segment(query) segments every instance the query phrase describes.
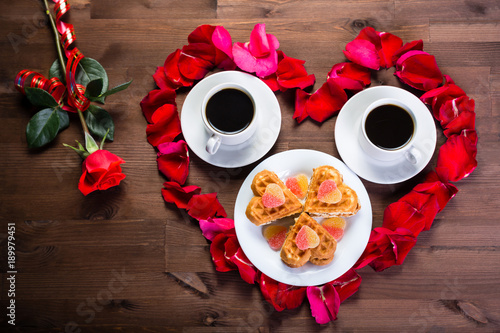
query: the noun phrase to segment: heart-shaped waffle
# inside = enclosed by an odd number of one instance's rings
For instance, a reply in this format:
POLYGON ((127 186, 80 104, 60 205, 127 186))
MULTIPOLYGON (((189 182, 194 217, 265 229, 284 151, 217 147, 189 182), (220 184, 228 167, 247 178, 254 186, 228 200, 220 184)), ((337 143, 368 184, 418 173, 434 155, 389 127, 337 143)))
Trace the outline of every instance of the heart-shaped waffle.
POLYGON ((339 171, 331 166, 325 165, 314 169, 311 179, 304 207, 304 211, 314 216, 329 217, 339 216, 344 217, 355 215, 361 208, 356 192, 348 186, 343 183, 343 178, 339 171), (337 188, 342 194, 340 201, 334 204, 323 202, 318 199, 318 194, 321 184, 326 180, 331 180, 335 181, 337 188))
POLYGON ((295 224, 291 226, 288 232, 284 243, 281 249, 280 256, 283 262, 290 267, 295 268, 300 267, 309 261, 316 265, 325 265, 331 262, 333 259, 337 244, 335 240, 322 226, 306 213, 301 213, 301 215, 296 219, 295 224), (303 226, 307 226, 314 230, 319 237, 319 245, 313 248, 309 248, 301 251, 297 245, 296 238, 303 226))
POLYGON ((251 222, 258 226, 270 223, 270 222, 301 212, 303 208, 302 203, 297 198, 285 185, 274 172, 267 170, 263 170, 255 175, 251 185, 254 196, 250 201, 246 210, 246 215, 251 222), (277 184, 283 192, 285 199, 284 203, 276 207, 266 207, 262 201, 262 197, 266 191, 267 186, 271 184, 277 184))

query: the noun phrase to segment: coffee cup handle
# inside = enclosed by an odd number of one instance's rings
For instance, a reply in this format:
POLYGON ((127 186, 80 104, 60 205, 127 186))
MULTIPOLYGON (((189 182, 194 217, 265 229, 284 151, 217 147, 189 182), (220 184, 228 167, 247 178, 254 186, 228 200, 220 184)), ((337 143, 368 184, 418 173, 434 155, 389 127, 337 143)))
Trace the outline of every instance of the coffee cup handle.
POLYGON ((206 146, 206 151, 210 154, 212 155, 216 153, 218 150, 221 144, 221 138, 217 134, 213 134, 208 140, 206 146))
POLYGON ((405 157, 409 162, 416 165, 421 158, 421 153, 417 148, 413 147, 412 147, 407 151, 405 153, 405 157))

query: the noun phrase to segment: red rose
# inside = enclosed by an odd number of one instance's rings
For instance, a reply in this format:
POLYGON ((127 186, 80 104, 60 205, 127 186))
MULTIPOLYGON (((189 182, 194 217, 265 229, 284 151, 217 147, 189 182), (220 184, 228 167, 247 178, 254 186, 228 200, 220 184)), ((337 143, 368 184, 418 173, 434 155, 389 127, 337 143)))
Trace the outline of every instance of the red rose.
POLYGON ((122 172, 120 164, 125 162, 124 160, 108 151, 99 149, 88 156, 84 161, 82 165, 82 175, 79 181, 78 189, 85 195, 87 195, 96 190, 105 190, 111 187, 118 185, 125 176, 122 172))

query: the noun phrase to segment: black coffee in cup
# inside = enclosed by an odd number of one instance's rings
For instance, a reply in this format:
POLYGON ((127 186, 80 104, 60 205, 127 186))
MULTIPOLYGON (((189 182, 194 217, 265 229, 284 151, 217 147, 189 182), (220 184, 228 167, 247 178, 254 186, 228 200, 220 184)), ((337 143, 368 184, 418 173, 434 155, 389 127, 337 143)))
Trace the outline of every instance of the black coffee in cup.
POLYGON ((395 150, 404 146, 409 142, 413 135, 415 127, 412 116, 404 109, 399 106, 391 104, 384 104, 373 109, 368 115, 364 124, 367 137, 377 147, 388 150, 395 150))
POLYGON ((252 99, 244 92, 238 89, 232 88, 226 88, 217 92, 212 96, 209 99, 206 106, 206 117, 210 125, 216 130, 224 134, 233 134, 241 132, 248 127, 254 118, 255 108, 252 99))

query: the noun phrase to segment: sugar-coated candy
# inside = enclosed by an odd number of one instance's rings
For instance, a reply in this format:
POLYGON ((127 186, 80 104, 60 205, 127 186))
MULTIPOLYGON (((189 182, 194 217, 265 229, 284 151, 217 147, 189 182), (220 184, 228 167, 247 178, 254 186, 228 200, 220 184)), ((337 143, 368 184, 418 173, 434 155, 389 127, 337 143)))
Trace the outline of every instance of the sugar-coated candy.
POLYGON ((303 199, 306 195, 308 188, 308 179, 306 175, 304 174, 300 174, 293 177, 291 177, 287 178, 285 183, 288 189, 300 199, 303 199))
POLYGON ((321 183, 319 187, 317 196, 318 200, 324 203, 333 204, 337 203, 341 200, 342 196, 342 194, 338 188, 334 180, 328 179, 321 183))
POLYGON ((318 235, 313 229, 306 225, 304 225, 299 231, 296 237, 296 243, 297 247, 301 250, 306 250, 310 248, 314 248, 318 246, 319 245, 320 239, 318 235))
POLYGON ((334 217, 324 220, 321 224, 325 230, 326 230, 334 237, 336 241, 338 241, 343 237, 345 228, 346 226, 346 221, 344 218, 340 217, 334 217))
POLYGON ((262 196, 262 200, 263 204, 266 208, 273 208, 278 207, 285 203, 285 197, 283 191, 279 185, 273 183, 268 185, 267 186, 265 192, 262 196))
POLYGON ((269 245, 274 251, 276 251, 280 250, 286 238, 287 230, 288 229, 284 226, 278 225, 270 225, 264 228, 263 234, 269 245))

